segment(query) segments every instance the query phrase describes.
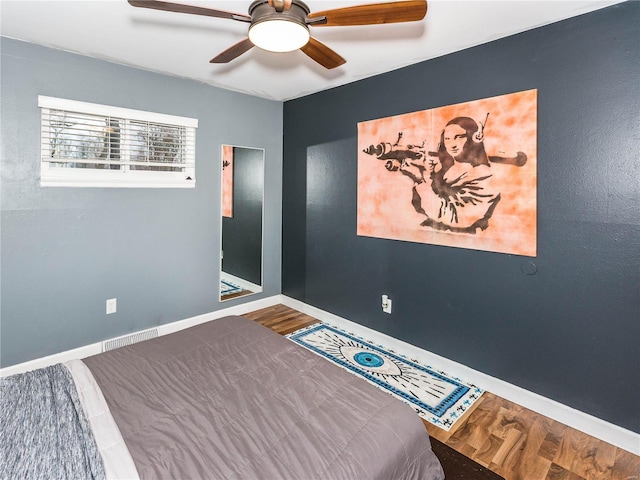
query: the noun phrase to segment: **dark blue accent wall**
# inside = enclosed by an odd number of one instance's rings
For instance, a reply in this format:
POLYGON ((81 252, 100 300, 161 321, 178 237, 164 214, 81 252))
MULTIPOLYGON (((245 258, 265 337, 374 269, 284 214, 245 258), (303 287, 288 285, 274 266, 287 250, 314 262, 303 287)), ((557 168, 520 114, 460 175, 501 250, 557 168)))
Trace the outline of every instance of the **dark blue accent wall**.
POLYGON ((640 2, 625 3, 313 95, 284 103, 283 215, 283 294, 385 333, 498 378, 636 432, 640 432, 638 373, 640 326, 640 2), (538 89, 538 254, 536 258, 356 236, 357 122, 531 89, 538 89), (379 297, 386 292, 393 300, 393 315, 382 314, 379 297), (531 261, 538 267, 535 276, 523 273, 523 263, 531 261))

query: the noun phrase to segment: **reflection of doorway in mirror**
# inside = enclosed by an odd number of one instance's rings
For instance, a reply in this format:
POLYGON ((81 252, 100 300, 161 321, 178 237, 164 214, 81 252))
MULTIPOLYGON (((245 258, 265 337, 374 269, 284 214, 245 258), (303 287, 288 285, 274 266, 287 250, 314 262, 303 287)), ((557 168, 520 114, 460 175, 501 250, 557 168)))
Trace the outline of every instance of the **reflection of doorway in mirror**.
POLYGON ((233 147, 228 145, 223 145, 222 150, 222 216, 229 218, 233 217, 233 147))

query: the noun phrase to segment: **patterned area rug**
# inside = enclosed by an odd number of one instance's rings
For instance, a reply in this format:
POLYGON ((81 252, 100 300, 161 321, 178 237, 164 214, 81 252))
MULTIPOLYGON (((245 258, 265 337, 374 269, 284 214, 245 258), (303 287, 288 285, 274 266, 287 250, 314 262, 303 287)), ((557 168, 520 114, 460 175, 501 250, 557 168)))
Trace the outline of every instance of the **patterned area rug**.
POLYGON ((451 429, 455 423, 471 405, 480 398, 483 390, 458 378, 448 376, 445 372, 440 371, 386 348, 324 323, 310 326, 287 335, 289 339, 328 359, 353 373, 362 377, 412 406, 422 418, 447 431, 451 429))
POLYGON ((226 280, 221 280, 220 283, 220 295, 228 295, 234 293, 244 290, 239 286, 226 280))

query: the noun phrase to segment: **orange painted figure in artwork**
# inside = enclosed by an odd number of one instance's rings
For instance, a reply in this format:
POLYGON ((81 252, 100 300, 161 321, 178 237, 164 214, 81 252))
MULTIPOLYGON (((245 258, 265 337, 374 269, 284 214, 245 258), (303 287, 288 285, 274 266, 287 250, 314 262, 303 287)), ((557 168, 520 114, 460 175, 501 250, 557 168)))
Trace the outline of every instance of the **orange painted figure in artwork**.
MULTIPOLYGON (((500 192, 492 184, 491 163, 503 163, 520 166, 526 164, 526 155, 519 151, 516 157, 510 158, 487 155, 484 145, 484 128, 488 118, 488 113, 484 123, 480 123, 469 117, 456 117, 448 122, 441 134, 437 152, 430 152, 426 155, 412 146, 408 149, 400 149, 386 154, 388 171, 397 171, 411 178, 414 182, 412 204, 415 210, 427 217, 420 225, 438 230, 475 234, 477 229, 484 230, 488 227, 490 219, 500 199, 500 192)), ((371 146, 365 153, 382 153, 371 146)), ((402 135, 400 132, 397 143, 391 147, 397 146, 402 135)))
MULTIPOLYGON (((421 224, 439 230, 476 234, 477 229, 484 230, 488 227, 490 219, 501 198, 500 193, 492 181, 491 165, 484 144, 484 129, 488 116, 482 124, 469 117, 457 117, 448 122, 441 134, 438 152, 430 152, 429 167, 429 179, 414 186, 414 207, 427 217, 421 224), (416 196, 420 199, 419 205, 416 196)), ((517 158, 526 160, 525 154, 519 154, 517 158)))

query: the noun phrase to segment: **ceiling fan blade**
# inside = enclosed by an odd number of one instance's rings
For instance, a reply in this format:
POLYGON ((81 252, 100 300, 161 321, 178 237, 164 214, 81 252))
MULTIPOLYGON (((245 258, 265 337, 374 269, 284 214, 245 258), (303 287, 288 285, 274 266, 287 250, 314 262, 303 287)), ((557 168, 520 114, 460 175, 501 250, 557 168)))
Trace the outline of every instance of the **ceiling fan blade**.
POLYGON ((308 56, 315 61, 328 69, 334 68, 346 63, 346 60, 326 45, 312 37, 311 36, 308 43, 300 49, 308 56))
POLYGON ((251 18, 249 15, 208 8, 191 5, 181 4, 156 0, 127 0, 132 6, 166 11, 199 15, 236 20, 246 22, 250 22, 251 18))
POLYGON ((347 26, 366 25, 407 22, 422 20, 425 16, 427 11, 427 0, 407 0, 402 1, 362 5, 315 12, 308 15, 309 25, 318 26, 347 26), (313 22, 314 19, 321 19, 322 17, 326 18, 326 22, 313 22))
POLYGON ((237 43, 210 60, 210 63, 227 63, 241 55, 249 50, 255 45, 247 38, 237 43))

